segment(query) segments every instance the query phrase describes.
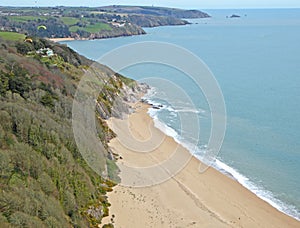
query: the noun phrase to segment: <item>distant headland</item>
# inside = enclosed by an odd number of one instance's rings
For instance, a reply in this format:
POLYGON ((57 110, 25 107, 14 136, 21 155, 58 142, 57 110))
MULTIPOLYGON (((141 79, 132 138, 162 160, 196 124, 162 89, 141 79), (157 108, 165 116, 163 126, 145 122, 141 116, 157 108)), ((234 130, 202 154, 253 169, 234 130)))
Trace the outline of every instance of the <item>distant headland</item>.
POLYGON ((145 34, 143 27, 153 27, 169 25, 185 25, 190 23, 182 18, 205 18, 210 17, 208 14, 198 10, 187 10, 171 8, 142 6, 124 6, 112 5, 114 6, 94 7, 67 7, 63 6, 55 7, 0 7, 0 30, 5 31, 22 33, 28 36, 35 36, 54 39, 97 39, 145 34))

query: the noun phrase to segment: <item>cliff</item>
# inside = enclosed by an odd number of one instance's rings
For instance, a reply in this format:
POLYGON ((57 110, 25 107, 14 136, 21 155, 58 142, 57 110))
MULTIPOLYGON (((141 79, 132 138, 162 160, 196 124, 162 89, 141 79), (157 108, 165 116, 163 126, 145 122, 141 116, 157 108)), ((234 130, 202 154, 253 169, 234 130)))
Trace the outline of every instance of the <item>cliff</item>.
POLYGON ((128 20, 132 23, 142 27, 152 27, 165 26, 170 25, 168 26, 177 25, 185 25, 190 23, 185 20, 184 20, 173 17, 156 16, 150 15, 128 15, 128 20))
MULTIPOLYGON (((103 216, 107 216, 109 204, 104 193, 111 190, 117 179, 118 169, 106 143, 115 135, 107 126, 103 120, 113 115, 111 108, 112 104, 116 98, 120 100, 136 99, 136 93, 146 88, 140 86, 133 81, 117 74, 103 65, 94 63, 73 51, 66 46, 53 43, 47 40, 33 37, 30 42, 6 40, 0 39, 0 182, 0 221, 1 227, 97 227, 103 216), (99 137, 106 150, 104 160, 104 169, 109 173, 107 178, 102 177, 89 167, 79 151, 75 142, 72 127, 72 104, 80 78, 90 70, 101 80, 106 82, 105 87, 97 97, 95 118, 99 137)), ((130 107, 125 103, 121 106, 120 112, 130 112, 130 107)))

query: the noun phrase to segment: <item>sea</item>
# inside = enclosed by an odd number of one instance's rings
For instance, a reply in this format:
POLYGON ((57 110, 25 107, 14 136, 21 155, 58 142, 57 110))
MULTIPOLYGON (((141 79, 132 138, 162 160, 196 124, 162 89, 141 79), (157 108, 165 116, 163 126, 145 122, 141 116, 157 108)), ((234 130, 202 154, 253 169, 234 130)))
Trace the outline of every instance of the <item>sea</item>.
MULTIPOLYGON (((145 28, 146 35, 87 41, 70 41, 62 42, 87 57, 96 60, 110 51, 125 45, 148 41, 163 42, 181 47, 191 52, 203 61, 213 74, 222 92, 226 107, 226 132, 222 146, 212 166, 234 179, 279 210, 295 218, 300 220, 300 9, 240 9, 210 10, 202 10, 211 15, 211 18, 199 19, 188 19, 191 24, 183 26, 168 26, 152 28, 145 28), (241 16, 236 18, 229 18, 233 14, 241 16)), ((161 107, 157 109, 149 109, 150 114, 159 128, 189 149, 191 153, 200 159, 207 149, 207 142, 210 136, 211 122, 211 110, 205 96, 188 76, 176 68, 162 64, 152 63, 140 63, 125 68, 118 72, 130 78, 148 83, 152 88, 145 97, 150 103, 161 107), (195 124, 201 129, 199 137, 189 133, 187 129, 195 124), (175 90, 179 88, 187 95, 191 102, 186 102, 175 90), (187 127, 182 126, 180 121, 183 116, 187 127), (168 83, 161 83, 157 78, 170 82, 173 86, 168 83)))

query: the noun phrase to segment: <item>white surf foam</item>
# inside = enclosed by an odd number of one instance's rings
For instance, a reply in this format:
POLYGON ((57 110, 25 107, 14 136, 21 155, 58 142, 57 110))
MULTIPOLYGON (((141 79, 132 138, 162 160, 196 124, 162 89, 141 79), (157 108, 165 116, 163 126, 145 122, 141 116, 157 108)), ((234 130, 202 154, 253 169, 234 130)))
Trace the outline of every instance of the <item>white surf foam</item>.
MULTIPOLYGON (((255 184, 245 176, 241 174, 235 169, 229 166, 220 160, 216 159, 212 166, 219 171, 232 178, 236 180, 246 188, 271 205, 275 208, 284 213, 300 221, 300 212, 293 206, 285 203, 275 197, 273 193, 255 184)), ((200 148, 191 143, 185 139, 181 138, 177 131, 172 128, 159 120, 158 116, 158 112, 163 109, 166 109, 172 113, 180 112, 184 112, 204 113, 204 110, 184 109, 175 110, 174 108, 169 106, 163 105, 162 109, 157 109, 149 108, 148 113, 154 120, 154 125, 163 132, 167 135, 173 138, 176 142, 180 144, 188 150, 194 156, 201 161, 201 157, 203 157, 207 148, 205 144, 200 148)), ((163 104, 157 102, 150 98, 156 94, 155 89, 151 89, 150 92, 143 98, 151 104, 158 106, 163 104)))
POLYGON ((300 214, 294 206, 290 205, 288 205, 275 197, 273 193, 255 184, 246 177, 233 168, 227 165, 223 162, 217 159, 213 167, 225 174, 226 174, 233 178, 249 190, 268 203, 280 211, 290 216, 295 218, 300 221, 300 214))

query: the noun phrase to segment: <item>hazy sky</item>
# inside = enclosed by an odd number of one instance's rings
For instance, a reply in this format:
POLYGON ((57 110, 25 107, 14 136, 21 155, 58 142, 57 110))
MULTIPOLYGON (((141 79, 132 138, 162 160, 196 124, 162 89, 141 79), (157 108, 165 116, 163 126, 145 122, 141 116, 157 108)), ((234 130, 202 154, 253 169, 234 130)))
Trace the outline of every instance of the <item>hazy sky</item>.
POLYGON ((59 5, 72 6, 92 6, 115 5, 143 5, 166 6, 170 7, 191 8, 196 8, 200 9, 207 8, 300 8, 300 0, 53 0, 55 1, 49 0, 1 0, 0 5, 5 6, 55 6, 59 5))

